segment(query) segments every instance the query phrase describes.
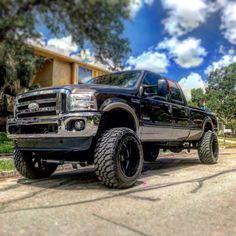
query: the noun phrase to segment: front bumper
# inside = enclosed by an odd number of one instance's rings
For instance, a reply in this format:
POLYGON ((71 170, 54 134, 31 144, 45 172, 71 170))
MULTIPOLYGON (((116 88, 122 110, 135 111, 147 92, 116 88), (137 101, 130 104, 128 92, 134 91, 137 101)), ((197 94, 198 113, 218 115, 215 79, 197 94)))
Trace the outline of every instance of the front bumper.
POLYGON ((80 112, 76 113, 61 114, 57 117, 51 118, 18 119, 8 119, 7 130, 9 138, 12 138, 15 142, 16 147, 20 149, 37 150, 75 150, 77 151, 82 150, 86 150, 90 148, 92 142, 92 138, 96 135, 101 117, 101 114, 98 112, 80 112), (80 131, 69 130, 68 127, 69 123, 74 120, 83 120, 85 123, 85 128, 80 131), (58 128, 54 132, 50 132, 36 133, 35 127, 38 125, 54 125, 58 128), (28 127, 32 128, 32 133, 21 133, 21 127, 28 127))

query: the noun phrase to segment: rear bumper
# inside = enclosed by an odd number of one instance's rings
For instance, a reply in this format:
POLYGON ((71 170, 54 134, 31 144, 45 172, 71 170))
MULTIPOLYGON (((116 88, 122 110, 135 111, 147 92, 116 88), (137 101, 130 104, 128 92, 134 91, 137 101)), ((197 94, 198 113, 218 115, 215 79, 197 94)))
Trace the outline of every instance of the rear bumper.
POLYGON ((96 136, 101 116, 100 112, 81 112, 75 113, 62 114, 57 117, 44 118, 24 119, 8 119, 7 130, 9 138, 12 138, 15 142, 16 147, 23 150, 42 150, 75 151, 86 150, 90 148, 92 141, 93 137, 96 136), (80 131, 70 130, 68 127, 72 120, 83 120, 85 124, 85 128, 80 131), (48 126, 46 125, 57 127, 52 130, 43 128, 48 126), (40 132, 36 129, 40 126, 40 132))

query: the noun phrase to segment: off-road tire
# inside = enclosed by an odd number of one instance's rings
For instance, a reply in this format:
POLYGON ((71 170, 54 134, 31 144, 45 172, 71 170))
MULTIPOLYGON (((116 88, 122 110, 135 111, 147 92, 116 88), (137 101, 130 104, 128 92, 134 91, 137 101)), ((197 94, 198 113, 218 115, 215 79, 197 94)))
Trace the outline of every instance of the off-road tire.
POLYGON ((219 152, 219 146, 217 136, 214 132, 210 131, 208 131, 204 133, 199 143, 198 150, 199 160, 200 158, 201 163, 206 164, 216 164, 218 160, 219 152))
POLYGON ((149 143, 144 143, 143 145, 144 161, 151 162, 156 161, 157 157, 158 158, 160 150, 159 149, 156 145, 149 143))
POLYGON ((96 146, 94 160, 95 165, 96 169, 96 174, 99 180, 105 185, 112 188, 127 188, 133 186, 136 182, 141 173, 143 166, 143 153, 142 146, 137 136, 131 129, 125 128, 112 128, 104 133, 99 139, 96 146), (133 155, 132 159, 135 164, 134 173, 132 176, 126 176, 123 171, 120 163, 121 158, 120 156, 122 146, 123 148, 122 150, 126 150, 123 146, 127 144, 127 151, 132 145, 133 151, 133 155))
POLYGON ((53 174, 57 168, 57 164, 52 163, 44 164, 42 169, 36 168, 34 166, 32 162, 32 154, 23 152, 19 150, 16 149, 14 155, 14 163, 17 171, 23 176, 29 179, 36 179, 47 178, 53 174))

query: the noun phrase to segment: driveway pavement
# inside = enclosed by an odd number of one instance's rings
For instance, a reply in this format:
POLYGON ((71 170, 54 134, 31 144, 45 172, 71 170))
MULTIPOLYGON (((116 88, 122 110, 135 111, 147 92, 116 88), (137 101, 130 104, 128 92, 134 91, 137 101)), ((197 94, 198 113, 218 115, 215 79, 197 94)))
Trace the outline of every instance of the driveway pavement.
POLYGON ((153 163, 147 163, 143 173, 136 186, 130 189, 124 190, 108 189, 98 182, 95 176, 93 168, 87 168, 74 171, 57 173, 50 178, 45 180, 30 181, 23 178, 16 178, 0 179, 0 236, 11 235, 94 235, 197 235, 236 235, 236 149, 221 150, 219 164, 209 166, 200 164, 196 153, 190 154, 168 155, 153 163))

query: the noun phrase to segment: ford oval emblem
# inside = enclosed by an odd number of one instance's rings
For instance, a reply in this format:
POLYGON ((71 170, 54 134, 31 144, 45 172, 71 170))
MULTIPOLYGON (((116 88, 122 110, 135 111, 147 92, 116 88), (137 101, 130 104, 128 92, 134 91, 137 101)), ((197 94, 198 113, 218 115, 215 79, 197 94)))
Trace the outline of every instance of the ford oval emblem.
POLYGON ((37 103, 31 103, 28 105, 28 109, 31 111, 35 111, 39 110, 39 104, 37 103))

